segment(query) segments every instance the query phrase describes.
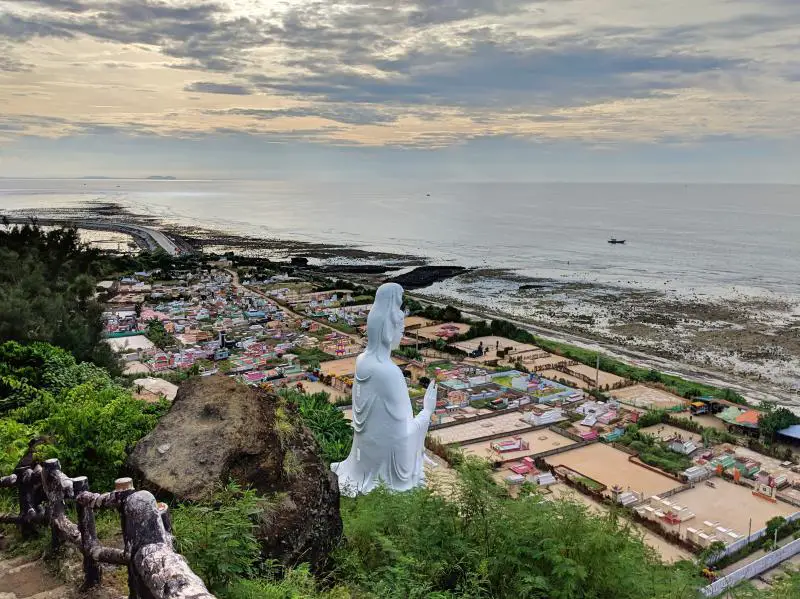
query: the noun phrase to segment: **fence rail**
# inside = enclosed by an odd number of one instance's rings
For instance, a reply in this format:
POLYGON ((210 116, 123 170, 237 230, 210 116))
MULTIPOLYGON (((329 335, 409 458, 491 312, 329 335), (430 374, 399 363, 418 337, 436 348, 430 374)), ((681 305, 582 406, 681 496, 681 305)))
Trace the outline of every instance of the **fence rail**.
POLYGON ((711 584, 701 589, 701 594, 705 597, 715 597, 744 581, 751 579, 776 566, 786 560, 800 553, 800 539, 797 539, 767 554, 763 557, 746 565, 739 569, 715 581, 711 584))
POLYGON ((58 459, 51 459, 33 468, 25 467, 17 468, 14 474, 0 478, 0 487, 17 488, 20 510, 18 515, 0 513, 0 522, 16 524, 24 535, 31 535, 38 524, 50 526, 53 548, 69 543, 77 547, 83 554, 84 590, 100 584, 102 577, 101 562, 127 566, 130 599, 215 599, 182 556, 174 551, 174 540, 167 506, 156 502, 155 497, 147 491, 135 491, 131 479, 117 479, 115 491, 99 494, 90 491, 87 476, 71 478, 63 474, 58 459), (95 510, 114 509, 120 513, 125 550, 103 546, 96 535, 95 510), (76 507, 78 523, 71 522, 66 513, 68 502, 76 507))

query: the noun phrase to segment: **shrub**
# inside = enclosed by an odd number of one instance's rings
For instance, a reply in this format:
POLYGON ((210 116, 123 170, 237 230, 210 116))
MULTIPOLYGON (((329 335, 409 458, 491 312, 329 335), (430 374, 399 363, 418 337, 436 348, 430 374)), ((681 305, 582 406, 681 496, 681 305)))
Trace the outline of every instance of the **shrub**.
POLYGON ((178 505, 171 510, 173 527, 178 551, 186 557, 194 572, 198 574, 212 590, 222 588, 240 578, 254 576, 259 572, 260 546, 255 535, 258 515, 261 511, 263 502, 253 490, 244 490, 232 482, 218 489, 207 503, 178 505))

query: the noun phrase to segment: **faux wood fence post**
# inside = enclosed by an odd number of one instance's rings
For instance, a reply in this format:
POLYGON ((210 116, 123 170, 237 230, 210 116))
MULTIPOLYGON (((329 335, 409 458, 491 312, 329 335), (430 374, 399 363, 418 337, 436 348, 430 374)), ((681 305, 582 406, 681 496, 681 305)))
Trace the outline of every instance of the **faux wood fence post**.
POLYGON ((138 491, 127 497, 124 504, 123 531, 126 549, 130 558, 129 569, 129 585, 131 599, 213 599, 201 579, 191 570, 184 557, 174 552, 172 546, 172 536, 165 528, 163 510, 158 505, 153 495, 146 491, 138 491))
MULTIPOLYGON (((84 577, 83 590, 88 589, 101 583, 102 571, 98 561, 92 556, 91 549, 99 543, 97 536, 93 507, 89 506, 84 506, 80 502, 76 502, 78 521, 78 526, 81 536, 81 542, 83 553, 83 563, 84 577)), ((77 498, 81 493, 89 491, 88 477, 84 476, 72 478, 74 496, 77 498)))
POLYGON ((23 538, 31 538, 35 533, 35 524, 32 520, 36 513, 36 508, 34 501, 33 481, 28 467, 16 468, 15 472, 17 479, 16 483, 18 490, 18 497, 20 509, 18 526, 23 538))
POLYGON ((62 533, 58 526, 57 521, 66 519, 66 514, 63 489, 60 476, 61 472, 60 465, 58 459, 49 459, 44 462, 43 482, 48 499, 50 512, 49 516, 52 538, 52 549, 55 550, 59 549, 63 542, 62 533))

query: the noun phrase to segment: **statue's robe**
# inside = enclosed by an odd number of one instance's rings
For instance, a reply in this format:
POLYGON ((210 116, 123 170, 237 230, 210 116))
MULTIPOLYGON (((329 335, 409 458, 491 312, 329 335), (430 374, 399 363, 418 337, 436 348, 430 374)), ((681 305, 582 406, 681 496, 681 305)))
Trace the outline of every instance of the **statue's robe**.
POLYGON ((374 359, 360 360, 356 369, 352 394, 354 438, 350 454, 345 461, 332 464, 331 468, 338 475, 341 493, 348 496, 367 493, 383 483, 390 490, 403 491, 424 485, 424 442, 432 414, 424 410, 414 418, 405 380, 399 368, 391 361, 380 363, 374 359))

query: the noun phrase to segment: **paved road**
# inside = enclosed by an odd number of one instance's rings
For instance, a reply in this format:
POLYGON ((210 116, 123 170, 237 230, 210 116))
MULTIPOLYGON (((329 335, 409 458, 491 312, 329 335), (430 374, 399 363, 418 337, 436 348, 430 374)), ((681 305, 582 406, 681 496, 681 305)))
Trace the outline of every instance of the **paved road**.
MULTIPOLYGON (((130 234, 143 249, 152 250, 160 248, 173 257, 181 253, 180 247, 164 233, 156 229, 133 224, 104 221, 81 220, 77 219, 37 218, 38 225, 47 226, 73 225, 79 228, 118 232, 130 234)), ((30 217, 8 217, 9 222, 22 224, 30 222, 30 217)))

